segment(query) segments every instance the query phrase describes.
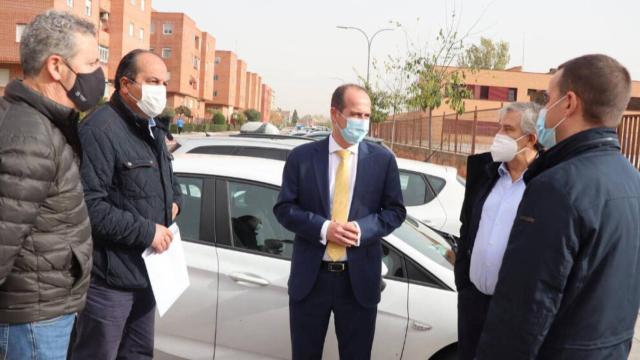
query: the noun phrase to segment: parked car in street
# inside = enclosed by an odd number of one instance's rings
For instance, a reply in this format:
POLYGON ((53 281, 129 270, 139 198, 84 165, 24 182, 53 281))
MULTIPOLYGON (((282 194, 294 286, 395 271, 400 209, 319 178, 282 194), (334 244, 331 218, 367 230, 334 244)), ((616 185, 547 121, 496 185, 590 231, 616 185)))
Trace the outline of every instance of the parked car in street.
MULTIPOLYGON (((457 169, 450 167, 412 160, 397 158, 404 200, 408 213, 435 229, 459 237, 460 224, 459 217, 464 196, 464 183, 457 175, 457 169)), ((310 137, 286 136, 282 135, 276 136, 244 134, 239 136, 186 139, 180 142, 180 147, 173 153, 192 153, 246 156, 285 160, 292 149, 296 146, 309 141, 318 141, 310 137)))
MULTIPOLYGON (((155 359, 287 359, 291 357, 287 286, 294 235, 279 224, 272 211, 278 195, 284 162, 254 157, 182 154, 176 156, 173 164, 184 198, 184 205, 177 220, 183 241, 191 285, 165 315, 156 321, 155 359)), ((457 327, 457 299, 451 262, 447 258, 448 244, 442 237, 409 217, 401 227, 383 239, 383 288, 373 349, 373 359, 419 359, 454 360, 456 355, 457 327)), ((325 359, 338 359, 337 342, 332 325, 328 331, 325 352, 325 359)))

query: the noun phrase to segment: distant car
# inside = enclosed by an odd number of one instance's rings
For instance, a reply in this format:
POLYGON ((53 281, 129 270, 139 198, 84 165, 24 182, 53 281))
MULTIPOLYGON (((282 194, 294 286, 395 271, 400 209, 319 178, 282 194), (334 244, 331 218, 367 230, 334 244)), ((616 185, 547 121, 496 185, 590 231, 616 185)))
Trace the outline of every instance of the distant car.
MULTIPOLYGON (((397 158, 404 201, 409 214, 437 230, 459 237, 460 224, 459 217, 464 197, 464 183, 457 175, 457 169, 450 167, 412 160, 397 158)), ((310 137, 277 136, 272 138, 258 137, 252 138, 239 136, 186 139, 180 142, 180 146, 174 153, 216 154, 257 157, 279 160, 285 160, 292 149, 305 142, 317 140, 310 137)))
MULTIPOLYGON (((184 154, 176 155, 173 166, 185 200, 177 220, 183 241, 190 283, 186 291, 163 317, 156 319, 154 359, 286 359, 291 357, 287 286, 294 235, 279 224, 272 211, 278 195, 284 162, 260 158, 184 154)), ((441 236, 409 217, 402 226, 383 239, 383 269, 382 298, 378 308, 377 326, 373 350, 373 359, 419 359, 452 360, 456 358, 457 326, 457 298, 448 244, 441 236)), ((338 359, 335 331, 331 322, 324 351, 326 359, 338 359)))
POLYGON ((240 133, 247 133, 270 134, 281 134, 278 128, 272 124, 268 123, 258 122, 248 122, 241 126, 240 133))

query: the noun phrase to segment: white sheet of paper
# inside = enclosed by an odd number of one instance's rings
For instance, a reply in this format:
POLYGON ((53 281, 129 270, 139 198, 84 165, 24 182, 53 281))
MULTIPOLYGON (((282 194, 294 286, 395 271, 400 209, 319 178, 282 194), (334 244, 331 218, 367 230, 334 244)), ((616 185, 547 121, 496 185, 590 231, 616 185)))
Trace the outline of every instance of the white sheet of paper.
POLYGON ((179 227, 175 223, 169 227, 173 234, 173 239, 168 250, 160 254, 156 253, 152 248, 148 248, 142 255, 146 266, 160 317, 162 317, 186 289, 189 285, 189 281, 188 272, 184 255, 184 251, 181 240, 179 227))

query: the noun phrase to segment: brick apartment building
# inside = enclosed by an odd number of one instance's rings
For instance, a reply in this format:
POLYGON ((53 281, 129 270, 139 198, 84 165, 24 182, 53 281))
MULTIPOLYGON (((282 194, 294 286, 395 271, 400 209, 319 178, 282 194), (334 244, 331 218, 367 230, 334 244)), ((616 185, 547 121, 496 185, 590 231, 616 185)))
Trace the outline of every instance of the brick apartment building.
POLYGON ((230 117, 236 107, 238 85, 237 87, 238 69, 237 71, 238 62, 237 55, 230 51, 216 51, 216 55, 215 60, 216 64, 215 73, 215 83, 211 108, 222 112, 226 118, 230 117))
MULTIPOLYGON (((151 9, 151 0, 52 0, 46 1, 26 0, 22 1, 0 0, 0 95, 4 92, 4 88, 9 81, 23 78, 19 54, 20 38, 25 27, 37 15, 51 9, 71 12, 90 21, 95 24, 98 30, 98 40, 102 65, 107 79, 113 80, 117 65, 121 57, 134 48, 149 48, 149 28, 151 9)), ((110 94, 114 87, 108 85, 105 96, 110 94)))
POLYGON ((237 110, 241 111, 247 109, 247 102, 246 91, 247 81, 246 83, 247 75, 247 63, 239 58, 237 65, 236 90, 236 99, 235 106, 237 110))
POLYGON ((109 96, 113 90, 113 82, 119 61, 128 52, 137 48, 150 49, 163 58, 168 68, 169 83, 167 105, 171 107, 186 106, 191 110, 193 121, 198 122, 211 120, 211 110, 220 109, 228 118, 233 112, 248 109, 255 109, 265 114, 271 107, 272 97, 264 93, 261 77, 254 73, 247 73, 247 63, 230 51, 216 51, 216 40, 211 34, 201 31, 190 17, 184 14, 152 11, 152 0, 0 0, 0 95, 4 94, 4 88, 11 80, 23 78, 19 53, 20 39, 25 27, 37 15, 51 9, 71 12, 94 23, 98 30, 99 53, 105 75, 109 82, 104 96, 109 96))
MULTIPOLYGON (((501 108, 504 103, 516 101, 520 102, 533 101, 538 93, 546 90, 552 75, 551 73, 542 73, 524 72, 520 66, 505 70, 480 70, 473 72, 465 69, 466 84, 472 93, 472 98, 465 101, 465 111, 481 110, 501 108)), ((640 82, 632 81, 632 98, 627 113, 640 112, 640 82)), ((454 112, 444 103, 440 108, 433 110, 434 115, 450 114, 454 112)), ((456 67, 451 70, 461 70, 456 67)))
POLYGON ((185 106, 191 110, 192 119, 196 122, 203 122, 206 116, 206 102, 213 99, 215 63, 215 40, 211 35, 201 31, 190 17, 183 13, 157 12, 153 11, 151 15, 151 49, 165 61, 169 72, 169 84, 167 90, 167 106, 174 108, 185 106))
POLYGON ((273 93, 271 88, 267 84, 263 84, 261 88, 261 102, 259 111, 261 112, 262 116, 262 121, 264 122, 269 121, 271 114, 271 108, 273 101, 273 93))

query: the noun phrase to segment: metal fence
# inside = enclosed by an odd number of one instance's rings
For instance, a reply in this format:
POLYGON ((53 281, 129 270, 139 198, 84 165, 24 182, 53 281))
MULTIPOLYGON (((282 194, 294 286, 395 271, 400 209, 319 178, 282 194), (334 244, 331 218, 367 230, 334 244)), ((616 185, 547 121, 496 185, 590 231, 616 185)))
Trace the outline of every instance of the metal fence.
MULTIPOLYGON (((454 114, 434 115, 429 123, 428 114, 424 112, 411 112, 397 115, 395 119, 395 135, 392 143, 431 149, 448 153, 470 155, 489 151, 492 141, 499 128, 499 109, 492 109, 488 110, 476 110, 458 115, 454 114)), ((624 115, 618 130, 622 152, 636 168, 640 169, 640 115, 624 115)), ((394 122, 391 118, 385 122, 372 124, 372 135, 391 144, 394 122)))
POLYGON ((618 133, 622 149, 622 152, 636 168, 640 170, 640 115, 628 115, 623 117, 622 121, 618 129, 618 133))
MULTIPOLYGON (((428 115, 423 112, 415 112, 400 114, 395 118, 395 134, 393 143, 428 148, 458 154, 474 154, 488 151, 495 135, 499 129, 498 116, 499 109, 491 109, 489 110, 476 110, 458 115, 454 114, 433 115, 430 125, 428 115)), ((389 120, 372 126, 372 135, 391 143, 393 128, 393 120, 389 120)))

